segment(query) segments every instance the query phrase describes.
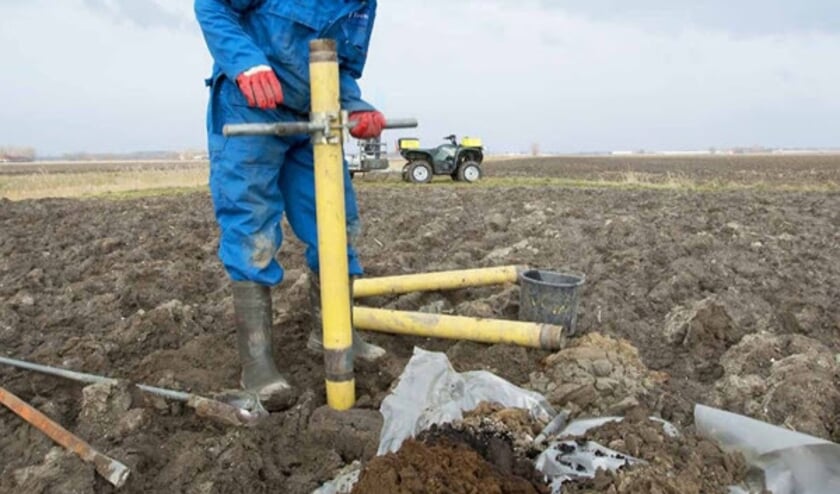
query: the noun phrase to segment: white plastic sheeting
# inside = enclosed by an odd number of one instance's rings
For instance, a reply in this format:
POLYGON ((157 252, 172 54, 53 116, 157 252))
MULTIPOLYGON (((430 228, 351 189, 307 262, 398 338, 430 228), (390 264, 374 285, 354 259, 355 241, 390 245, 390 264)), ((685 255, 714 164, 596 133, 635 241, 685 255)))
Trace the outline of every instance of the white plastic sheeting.
POLYGON ((551 443, 549 447, 538 456, 534 467, 551 480, 552 494, 558 494, 562 492, 562 484, 571 480, 583 478, 593 478, 599 469, 613 471, 625 466, 643 462, 640 460, 610 449, 594 442, 561 441, 551 443))
POLYGON ((695 408, 695 422, 698 433, 717 442, 723 450, 742 452, 752 467, 762 470, 766 489, 775 494, 840 494, 840 445, 811 436, 775 426, 740 415, 704 406, 698 404, 695 408))
POLYGON ((555 416, 555 412, 542 395, 519 387, 489 372, 481 371, 458 373, 454 370, 445 354, 415 348, 414 353, 394 390, 382 403, 380 410, 384 419, 378 455, 398 451, 403 441, 413 437, 435 424, 449 423, 463 418, 463 412, 475 409, 480 403, 486 401, 496 403, 508 408, 516 408, 528 410, 532 417, 547 422, 555 416))

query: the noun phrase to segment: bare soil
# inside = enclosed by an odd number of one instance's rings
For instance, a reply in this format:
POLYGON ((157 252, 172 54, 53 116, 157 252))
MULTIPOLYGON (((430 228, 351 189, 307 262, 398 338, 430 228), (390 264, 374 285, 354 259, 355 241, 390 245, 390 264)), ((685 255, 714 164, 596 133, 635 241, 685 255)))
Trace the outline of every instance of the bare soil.
POLYGON ((723 184, 780 185, 793 186, 811 184, 840 183, 837 171, 840 156, 833 154, 814 154, 788 155, 771 155, 647 156, 589 156, 554 158, 550 157, 491 162, 486 165, 488 176, 508 176, 527 177, 532 176, 614 181, 625 181, 628 177, 658 182, 688 180, 704 184, 723 184))
MULTIPOLYGON (((357 364, 358 408, 351 414, 335 414, 325 408, 323 359, 304 350, 310 324, 302 246, 291 235, 279 256, 288 271, 287 281, 274 292, 276 360, 302 392, 295 406, 252 430, 230 429, 198 417, 185 405, 115 389, 88 388, 57 378, 0 367, 0 383, 133 470, 124 492, 310 492, 348 463, 372 458, 382 422, 377 409, 416 346, 447 353, 458 370, 488 369, 517 384, 546 392, 555 406, 570 408, 579 416, 627 410, 638 404, 681 427, 690 426, 695 402, 715 405, 840 441, 840 303, 840 194, 833 192, 639 190, 634 188, 565 188, 553 186, 411 186, 361 182, 359 188, 365 228, 360 247, 370 276, 509 264, 586 273, 578 326, 587 335, 556 354, 513 347, 378 335, 371 338, 391 352, 386 361, 376 365, 357 364)), ((238 374, 230 290, 216 254, 218 234, 207 193, 125 200, 62 200, 0 201, 0 351, 4 355, 203 394, 237 386, 238 374)), ((529 160, 488 165, 489 174, 570 177, 662 169, 699 177, 807 184, 840 180, 840 161, 734 158, 713 166, 704 158, 669 164, 629 160, 611 169, 592 161, 529 160)), ((0 492, 115 492, 90 466, 60 452, 49 439, 3 408, 0 412, 0 492)), ((519 308, 516 286, 368 299, 361 304, 516 319, 519 308)))
POLYGON ((645 462, 611 472, 599 470, 594 479, 572 482, 564 486, 563 492, 574 493, 602 492, 611 494, 650 493, 677 494, 728 493, 730 486, 741 484, 747 474, 747 464, 741 455, 725 453, 714 443, 689 433, 683 433, 673 438, 665 432, 662 424, 649 419, 646 410, 637 407, 629 411, 622 422, 612 422, 590 431, 577 440, 593 441, 616 451, 624 452, 645 462))

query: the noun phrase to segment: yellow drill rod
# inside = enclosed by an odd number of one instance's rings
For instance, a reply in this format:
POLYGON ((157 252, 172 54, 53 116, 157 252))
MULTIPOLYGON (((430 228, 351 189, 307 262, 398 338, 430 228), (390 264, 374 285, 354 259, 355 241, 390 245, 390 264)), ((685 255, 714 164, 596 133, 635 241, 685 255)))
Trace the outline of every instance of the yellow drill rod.
MULTIPOLYGON (((332 409, 341 411, 351 409, 355 403, 355 384, 352 354, 352 333, 350 284, 348 272, 346 219, 344 181, 343 158, 340 130, 331 130, 329 134, 317 133, 313 135, 317 222, 324 352, 325 356, 327 402, 332 409)), ((340 123, 339 72, 335 40, 315 40, 310 43, 310 67, 312 122, 340 123)))
POLYGON ((353 311, 354 326, 358 329, 394 334, 470 341, 494 344, 509 344, 555 351, 564 347, 564 328, 560 326, 527 322, 475 318, 369 308, 365 307, 355 307, 353 311))
POLYGON ((356 280, 353 285, 353 294, 354 298, 388 295, 388 296, 421 291, 451 290, 472 287, 495 285, 517 282, 519 274, 527 268, 516 266, 498 267, 404 275, 375 278, 365 278, 356 280))

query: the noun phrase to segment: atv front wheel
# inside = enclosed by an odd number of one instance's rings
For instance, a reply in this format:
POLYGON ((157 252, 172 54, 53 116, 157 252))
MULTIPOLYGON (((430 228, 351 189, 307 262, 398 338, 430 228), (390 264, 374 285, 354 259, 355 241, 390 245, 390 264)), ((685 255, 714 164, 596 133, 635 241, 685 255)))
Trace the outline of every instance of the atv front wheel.
POLYGON ((409 166, 407 172, 409 179, 412 183, 428 183, 432 181, 433 174, 431 166, 425 161, 414 161, 409 166))
POLYGON ((458 169, 457 175, 459 180, 464 182, 473 183, 477 181, 481 178, 482 172, 480 166, 475 162, 469 161, 460 165, 458 169))

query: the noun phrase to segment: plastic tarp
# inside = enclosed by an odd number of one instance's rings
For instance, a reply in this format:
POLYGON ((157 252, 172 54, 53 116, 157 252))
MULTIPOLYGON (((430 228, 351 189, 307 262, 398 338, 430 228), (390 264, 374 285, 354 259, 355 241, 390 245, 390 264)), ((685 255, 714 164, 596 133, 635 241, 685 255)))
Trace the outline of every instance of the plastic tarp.
POLYGON ((593 478, 599 469, 614 471, 622 467, 642 462, 638 459, 607 448, 595 442, 560 441, 551 443, 537 458, 535 464, 536 470, 545 475, 551 482, 552 493, 557 494, 562 493, 562 484, 571 480, 582 478, 593 478))
MULTIPOLYGON (((560 432, 559 436, 578 436, 583 435, 591 429, 596 428, 611 422, 621 422, 624 417, 604 417, 600 418, 582 419, 570 423, 560 432)), ((675 437, 679 436, 679 431, 674 425, 657 417, 650 417, 651 420, 661 423, 663 427, 664 432, 671 437, 675 437)))
POLYGON ((454 370, 445 354, 416 349, 396 387, 383 401, 380 409, 384 420, 378 455, 398 451, 403 441, 413 437, 435 424, 449 423, 463 418, 463 412, 475 409, 482 402, 493 402, 508 408, 527 409, 533 418, 548 422, 555 416, 555 412, 542 395, 519 387, 489 372, 477 371, 458 373, 454 370))
POLYGON ((358 481, 361 473, 362 467, 360 461, 355 461, 340 471, 339 471, 335 479, 322 485, 319 489, 315 490, 312 494, 350 494, 353 488, 358 481))
POLYGON ((745 456, 750 465, 762 471, 766 488, 774 494, 819 494, 840 493, 840 445, 811 436, 772 425, 740 415, 704 406, 698 404, 695 408, 695 422, 698 433, 717 442, 723 450, 740 452, 745 456))

